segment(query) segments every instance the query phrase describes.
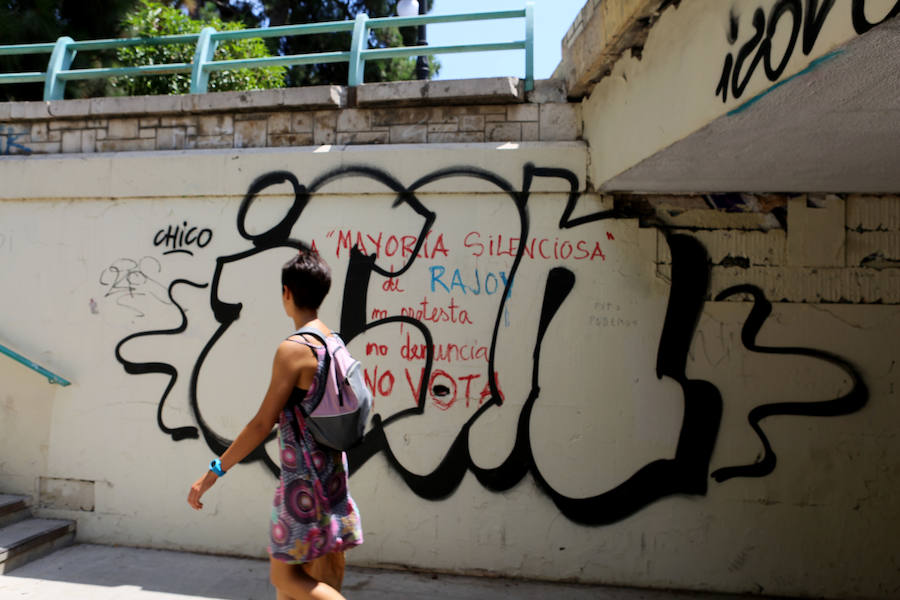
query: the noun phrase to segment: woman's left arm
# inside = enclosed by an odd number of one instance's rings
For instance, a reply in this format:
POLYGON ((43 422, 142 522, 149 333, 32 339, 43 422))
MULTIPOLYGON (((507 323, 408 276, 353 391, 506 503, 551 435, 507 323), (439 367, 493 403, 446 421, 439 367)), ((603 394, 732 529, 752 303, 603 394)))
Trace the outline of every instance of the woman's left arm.
MULTIPOLYGON (((222 470, 227 472, 230 468, 245 458, 249 453, 263 442, 278 420, 279 415, 297 382, 301 371, 306 368, 316 369, 317 364, 315 358, 304 346, 284 340, 278 347, 273 364, 272 377, 266 394, 257 413, 243 429, 234 441, 220 458, 222 470)), ((188 497, 188 503, 197 510, 204 507, 199 498, 217 481, 218 477, 211 469, 192 485, 188 497)))

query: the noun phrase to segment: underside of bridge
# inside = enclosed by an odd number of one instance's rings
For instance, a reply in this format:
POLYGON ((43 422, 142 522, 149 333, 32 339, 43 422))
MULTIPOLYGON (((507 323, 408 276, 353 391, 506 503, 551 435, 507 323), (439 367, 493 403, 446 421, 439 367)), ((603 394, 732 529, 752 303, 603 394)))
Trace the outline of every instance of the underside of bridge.
MULTIPOLYGON (((644 2, 600 46, 617 48, 619 55, 591 66, 595 73, 579 72, 565 57, 557 76, 568 74, 569 89, 581 94, 585 103, 585 136, 592 148, 592 185, 603 191, 656 192, 813 192, 882 193, 900 190, 900 19, 891 18, 900 7, 891 2, 827 2, 817 9, 790 2, 712 2, 701 0, 688 3, 644 2)), ((586 21, 604 20, 608 29, 615 18, 596 9, 586 21)), ((571 49, 585 51, 587 40, 567 40, 571 49)))
POLYGON ((702 189, 710 191, 843 192, 893 192, 900 188, 900 20, 876 28, 823 57, 817 63, 788 80, 775 85, 693 133, 650 156, 634 166, 602 183, 602 190, 675 191, 702 189))

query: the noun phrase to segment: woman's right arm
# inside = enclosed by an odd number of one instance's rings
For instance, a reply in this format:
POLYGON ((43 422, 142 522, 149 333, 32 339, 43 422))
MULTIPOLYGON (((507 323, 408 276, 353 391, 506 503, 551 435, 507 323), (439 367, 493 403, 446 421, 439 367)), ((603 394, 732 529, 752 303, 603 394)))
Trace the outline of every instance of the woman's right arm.
MULTIPOLYGON (((271 380, 268 389, 257 413, 243 429, 231 445, 221 457, 221 467, 226 472, 262 443, 277 422, 280 414, 304 370, 312 369, 314 373, 318 362, 305 346, 284 340, 277 349, 273 364, 271 380)), ((212 471, 208 471, 192 485, 187 502, 195 509, 203 508, 199 498, 219 479, 212 471)))

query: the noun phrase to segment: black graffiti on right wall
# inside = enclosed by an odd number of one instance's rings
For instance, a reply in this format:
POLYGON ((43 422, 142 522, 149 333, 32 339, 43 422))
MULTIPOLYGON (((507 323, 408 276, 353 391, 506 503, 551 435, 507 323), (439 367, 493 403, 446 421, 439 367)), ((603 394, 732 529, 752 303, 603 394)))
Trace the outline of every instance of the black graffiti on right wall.
POLYGON ((726 289, 716 296, 718 302, 739 294, 748 294, 754 299, 753 307, 742 329, 741 338, 744 345, 748 350, 759 353, 804 356, 821 360, 841 368, 849 377, 853 385, 849 392, 831 400, 811 402, 785 402, 765 404, 753 408, 748 415, 748 421, 763 445, 764 453, 756 462, 746 465, 721 468, 712 472, 711 476, 720 482, 736 477, 762 477, 771 473, 776 467, 776 455, 759 422, 767 417, 781 415, 808 416, 837 416, 851 414, 861 409, 867 403, 869 395, 868 388, 857 369, 843 358, 822 350, 799 347, 773 347, 757 345, 757 336, 772 311, 772 304, 758 287, 751 285, 739 285, 726 289))
MULTIPOLYGON (((735 100, 742 96, 751 78, 761 62, 767 79, 774 82, 780 78, 793 55, 802 32, 801 48, 804 55, 810 54, 835 4, 835 0, 807 0, 804 7, 800 0, 779 0, 771 9, 768 14, 759 6, 752 15, 753 36, 737 50, 736 55, 730 52, 726 55, 716 92, 726 103, 729 91, 735 100), (790 17, 790 38, 781 56, 773 56, 772 40, 781 23, 790 17)), ((854 29, 859 34, 863 34, 875 26, 900 14, 900 0, 893 7, 882 19, 874 22, 867 19, 867 0, 853 0, 850 15, 854 29)), ((739 32, 739 19, 732 11, 727 37, 730 46, 737 42, 739 32)))

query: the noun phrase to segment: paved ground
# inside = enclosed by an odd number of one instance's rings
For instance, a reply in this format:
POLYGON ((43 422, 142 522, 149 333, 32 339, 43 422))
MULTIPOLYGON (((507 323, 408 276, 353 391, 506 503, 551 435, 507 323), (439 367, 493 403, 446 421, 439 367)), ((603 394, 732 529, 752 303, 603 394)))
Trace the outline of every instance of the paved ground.
MULTIPOLYGON (((268 563, 260 560, 218 557, 176 552, 81 544, 69 547, 0 576, 0 597, 4 600, 172 600, 183 599, 259 600, 275 598, 268 581, 268 563)), ((510 580, 421 574, 373 569, 351 568, 346 575, 344 593, 349 600, 385 600, 426 598, 430 600, 493 600, 502 599, 533 600, 551 598, 566 600, 739 600, 739 596, 650 591, 615 588, 514 581, 510 580)))

